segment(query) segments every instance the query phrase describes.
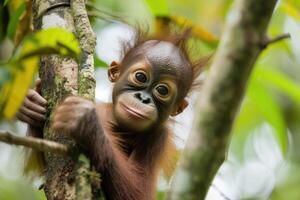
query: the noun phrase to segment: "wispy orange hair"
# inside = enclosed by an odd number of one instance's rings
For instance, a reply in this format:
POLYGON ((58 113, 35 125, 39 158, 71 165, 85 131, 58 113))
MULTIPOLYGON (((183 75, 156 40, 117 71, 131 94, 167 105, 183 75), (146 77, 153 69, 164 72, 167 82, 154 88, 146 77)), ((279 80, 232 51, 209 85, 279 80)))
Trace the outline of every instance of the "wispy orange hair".
POLYGON ((121 50, 121 59, 123 59, 127 57, 134 52, 135 49, 142 44, 146 42, 151 40, 155 40, 169 42, 173 44, 179 48, 182 54, 188 62, 190 64, 192 72, 192 83, 190 87, 190 89, 191 89, 199 85, 201 83, 197 79, 200 74, 203 70, 204 68, 207 64, 211 56, 207 56, 199 58, 195 60, 192 60, 190 54, 192 50, 188 47, 188 41, 191 37, 191 30, 192 29, 188 28, 184 30, 179 33, 173 33, 175 34, 170 33, 166 35, 154 36, 149 35, 148 36, 147 31, 143 31, 143 28, 139 27, 134 29, 136 30, 133 40, 122 41, 121 50))

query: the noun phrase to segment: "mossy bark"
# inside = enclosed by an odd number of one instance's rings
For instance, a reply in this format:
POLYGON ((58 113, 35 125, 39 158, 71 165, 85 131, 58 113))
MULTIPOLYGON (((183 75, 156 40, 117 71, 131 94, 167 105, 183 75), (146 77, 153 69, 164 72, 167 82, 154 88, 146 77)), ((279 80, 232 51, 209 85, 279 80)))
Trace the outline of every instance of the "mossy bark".
POLYGON ((208 189, 218 169, 225 159, 227 149, 230 139, 230 133, 233 121, 241 101, 246 88, 247 81, 256 60, 263 47, 263 43, 266 37, 266 30, 277 0, 236 0, 235 5, 228 19, 227 25, 211 67, 209 75, 203 87, 203 90, 196 104, 196 116, 191 134, 187 142, 180 164, 180 166, 176 172, 168 199, 175 200, 195 200, 204 199, 208 189))
MULTIPOLYGON (((70 58, 63 58, 57 55, 48 55, 43 57, 42 55, 39 75, 41 79, 42 91, 42 95, 48 102, 47 120, 44 129, 44 138, 72 146, 76 149, 76 144, 69 138, 62 134, 53 132, 51 128, 51 120, 52 112, 58 102, 68 95, 78 95, 78 76, 79 67, 75 60, 70 58)), ((44 188, 46 195, 49 200, 56 200, 87 199, 91 199, 91 183, 89 175, 90 173, 89 161, 85 158, 84 161, 75 159, 70 157, 63 157, 49 153, 45 153, 46 168, 45 173, 45 181, 44 188)), ((59 27, 64 28, 76 34, 76 29, 74 23, 74 19, 69 0, 33 0, 33 18, 35 30, 44 29, 51 27, 59 27)), ((88 91, 86 86, 81 91, 82 94, 88 94, 90 99, 94 99, 95 80, 93 74, 93 65, 92 67, 92 71, 89 71, 89 80, 81 81, 80 85, 84 84, 88 84, 88 91)))

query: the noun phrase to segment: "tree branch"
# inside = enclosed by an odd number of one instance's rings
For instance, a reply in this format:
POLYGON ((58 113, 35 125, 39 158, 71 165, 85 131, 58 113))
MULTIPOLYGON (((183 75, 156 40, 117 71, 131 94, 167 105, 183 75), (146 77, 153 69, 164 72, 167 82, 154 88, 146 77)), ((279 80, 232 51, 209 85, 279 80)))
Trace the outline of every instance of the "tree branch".
POLYGON ((94 100, 95 94, 95 87, 96 83, 94 75, 94 60, 93 56, 96 44, 96 38, 91 26, 89 20, 85 6, 85 0, 71 0, 71 7, 73 15, 77 39, 79 40, 81 51, 81 58, 78 73, 78 91, 79 95, 90 99, 94 100))
POLYGON ((262 43, 262 47, 263 49, 267 47, 269 45, 285 39, 290 38, 291 38, 291 37, 290 33, 284 33, 286 34, 279 35, 275 37, 270 39, 271 38, 266 37, 266 38, 262 43))
POLYGON ((17 136, 7 131, 0 131, 0 141, 8 144, 19 145, 31 148, 35 150, 41 151, 44 152, 50 152, 56 154, 64 155, 68 155, 70 152, 67 146, 59 143, 43 139, 36 138, 32 137, 23 137, 17 136))
MULTIPOLYGON (((85 0, 71 0, 70 3, 73 16, 77 39, 79 40, 81 51, 81 57, 78 70, 78 94, 89 99, 94 100, 95 96, 95 89, 96 83, 94 75, 94 58, 93 56, 96 44, 96 38, 91 26, 87 13, 85 5, 85 0)), ((84 199, 88 200, 93 198, 92 193, 92 189, 91 185, 93 180, 90 177, 90 160, 82 154, 80 157, 81 158, 76 164, 77 171, 76 178, 76 199, 84 199)), ((93 191, 101 189, 99 188, 95 188, 94 186, 93 191)), ((94 198, 98 198, 95 195, 94 198)))
MULTIPOLYGON (((84 93, 94 96, 95 92, 94 90, 95 82, 93 72, 88 69, 84 76, 91 80, 91 85, 85 86, 86 82, 78 80, 82 77, 81 73, 85 70, 93 65, 92 49, 86 49, 85 47, 90 45, 90 40, 86 37, 90 37, 90 32, 86 34, 85 26, 79 30, 80 23, 89 23, 87 18, 84 4, 84 0, 33 0, 33 20, 36 30, 43 29, 55 26, 64 28, 69 31, 75 33, 80 42, 80 46, 82 51, 79 66, 74 59, 68 58, 62 58, 57 55, 48 55, 42 57, 39 73, 42 83, 42 95, 48 102, 48 109, 47 118, 43 132, 45 138, 65 144, 72 150, 78 150, 75 141, 65 135, 54 134, 51 128, 50 117, 52 114, 53 109, 64 96, 69 94, 76 95, 84 93), (81 37, 87 40, 82 42, 81 37)), ((69 157, 63 157, 47 153, 45 154, 46 168, 45 187, 44 191, 48 199, 62 199, 66 200, 81 199, 92 200, 92 192, 89 178, 81 167, 82 165, 80 160, 69 157), (79 183, 82 180, 84 180, 83 184, 79 183)), ((90 172, 89 163, 84 162, 87 170, 90 172)))
POLYGON ((204 199, 214 177, 226 157, 227 148, 230 140, 230 133, 233 121, 245 92, 247 81, 256 60, 262 50, 261 44, 265 37, 267 27, 277 1, 275 0, 236 0, 233 8, 226 24, 224 33, 212 64, 208 77, 204 83, 201 95, 196 104, 197 116, 195 116, 194 126, 187 142, 179 167, 176 172, 169 195, 168 199, 175 200, 200 200, 204 199))

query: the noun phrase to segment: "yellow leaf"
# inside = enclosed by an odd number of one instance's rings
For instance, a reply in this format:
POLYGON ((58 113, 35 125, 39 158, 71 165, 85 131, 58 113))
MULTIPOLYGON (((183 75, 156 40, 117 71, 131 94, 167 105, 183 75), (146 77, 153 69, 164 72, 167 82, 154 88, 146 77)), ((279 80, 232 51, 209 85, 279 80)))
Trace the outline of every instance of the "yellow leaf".
POLYGON ((15 32, 14 42, 17 47, 19 44, 25 36, 27 34, 32 31, 31 28, 31 16, 32 10, 31 12, 32 5, 32 1, 30 0, 26 0, 25 2, 26 8, 25 12, 22 14, 19 20, 18 24, 16 28, 16 34, 15 32))
POLYGON ((290 3, 288 2, 283 2, 281 6, 281 7, 283 10, 285 12, 292 17, 299 21, 300 21, 300 11, 294 6, 290 3))
POLYGON ((10 88, 10 92, 7 98, 6 99, 6 104, 3 113, 4 118, 8 119, 12 119, 18 110, 21 105, 26 94, 28 89, 32 82, 32 78, 36 72, 38 68, 39 62, 39 58, 36 56, 23 60, 23 71, 21 70, 17 72, 10 88))
POLYGON ((171 17, 172 21, 173 21, 180 26, 191 27, 192 29, 192 33, 199 38, 204 41, 210 43, 216 43, 218 42, 218 38, 212 33, 208 31, 203 27, 199 25, 195 25, 192 21, 189 20, 184 17, 180 16, 173 16, 171 17))
MULTIPOLYGON (((1 87, 0 94, 0 104, 1 106, 4 105, 6 101, 7 97, 8 99, 10 89, 11 87, 11 83, 9 82, 4 83, 1 87)), ((0 108, 1 110, 1 107, 0 108)))

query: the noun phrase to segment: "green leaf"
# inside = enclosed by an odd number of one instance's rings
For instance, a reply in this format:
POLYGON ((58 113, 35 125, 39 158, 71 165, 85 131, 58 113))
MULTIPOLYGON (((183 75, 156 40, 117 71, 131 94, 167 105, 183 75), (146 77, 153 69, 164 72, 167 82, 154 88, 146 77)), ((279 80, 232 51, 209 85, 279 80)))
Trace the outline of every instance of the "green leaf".
POLYGON ((166 196, 166 191, 157 191, 157 198, 155 199, 160 200, 164 200, 166 196))
POLYGON ((15 34, 16 30, 20 17, 25 10, 26 9, 24 1, 11 16, 11 20, 10 18, 7 31, 7 36, 11 39, 13 39, 15 34))
POLYGON ((0 176, 0 199, 3 200, 16 200, 25 199, 46 200, 46 198, 44 192, 40 190, 39 191, 35 189, 31 183, 24 178, 19 177, 19 178, 15 180, 13 179, 7 179, 6 177, 0 176))
POLYGON ((95 54, 94 55, 94 65, 96 69, 99 68, 107 68, 108 64, 106 63, 102 60, 95 54))
POLYGON ((168 16, 170 14, 168 5, 167 0, 145 0, 146 3, 149 7, 153 15, 158 16, 168 16))
POLYGON ((275 69, 268 69, 260 67, 253 72, 255 73, 257 77, 262 77, 260 78, 264 80, 264 82, 272 87, 274 87, 291 98, 295 103, 300 104, 300 85, 297 83, 293 81, 283 73, 275 69))
POLYGON ((26 37, 23 43, 22 48, 16 56, 20 59, 24 59, 32 56, 46 54, 55 53, 67 57, 72 57, 79 61, 80 51, 78 42, 76 38, 72 33, 65 30, 61 28, 50 28, 37 32, 26 37))
POLYGON ((246 95, 243 102, 239 113, 234 123, 233 132, 236 134, 246 134, 251 132, 259 125, 264 121, 263 117, 261 114, 259 109, 258 109, 252 99, 247 96, 246 95))
POLYGON ((284 0, 294 5, 295 6, 299 9, 300 9, 300 1, 298 0, 284 0))
POLYGON ((5 6, 9 3, 9 1, 11 0, 5 0, 4 4, 2 5, 5 6))
POLYGON ((262 82, 258 81, 258 79, 254 76, 249 86, 248 93, 250 100, 254 102, 251 104, 256 106, 256 110, 259 110, 260 112, 264 117, 271 125, 274 129, 276 134, 276 137, 283 153, 285 155, 287 151, 287 146, 288 142, 287 133, 286 129, 287 129, 284 119, 283 114, 278 104, 270 94, 267 89, 263 86, 262 82))

